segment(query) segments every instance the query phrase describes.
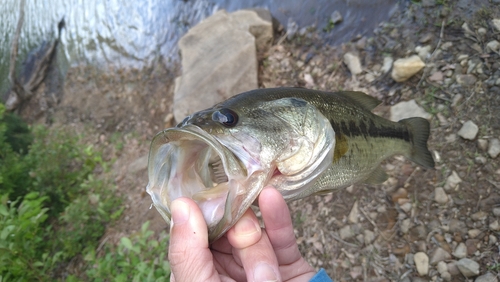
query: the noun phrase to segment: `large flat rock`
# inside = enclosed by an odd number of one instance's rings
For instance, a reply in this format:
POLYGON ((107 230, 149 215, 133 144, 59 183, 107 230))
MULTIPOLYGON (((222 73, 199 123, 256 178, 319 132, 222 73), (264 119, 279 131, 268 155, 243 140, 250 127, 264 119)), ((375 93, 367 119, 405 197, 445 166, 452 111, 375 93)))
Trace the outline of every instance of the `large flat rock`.
POLYGON ((267 10, 242 10, 231 13, 221 10, 192 28, 189 32, 180 39, 179 46, 182 58, 182 75, 176 79, 173 108, 174 117, 177 122, 181 121, 187 116, 197 111, 205 109, 236 94, 253 89, 258 88, 257 71, 257 43, 259 51, 263 51, 271 45, 273 33, 271 16, 267 10))

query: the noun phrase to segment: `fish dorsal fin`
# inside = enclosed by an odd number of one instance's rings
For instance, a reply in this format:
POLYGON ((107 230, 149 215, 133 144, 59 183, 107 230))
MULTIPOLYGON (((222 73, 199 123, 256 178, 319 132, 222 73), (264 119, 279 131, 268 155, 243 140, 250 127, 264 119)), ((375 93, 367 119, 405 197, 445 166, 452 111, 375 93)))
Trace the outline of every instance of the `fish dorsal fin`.
POLYGON ((370 173, 370 174, 363 182, 367 184, 378 184, 382 183, 387 180, 388 176, 384 170, 383 171, 382 167, 377 167, 377 168, 370 173))
POLYGON ((352 101, 361 107, 365 109, 370 111, 372 110, 382 102, 379 100, 362 92, 358 91, 343 91, 341 92, 337 92, 337 94, 343 97, 352 101))

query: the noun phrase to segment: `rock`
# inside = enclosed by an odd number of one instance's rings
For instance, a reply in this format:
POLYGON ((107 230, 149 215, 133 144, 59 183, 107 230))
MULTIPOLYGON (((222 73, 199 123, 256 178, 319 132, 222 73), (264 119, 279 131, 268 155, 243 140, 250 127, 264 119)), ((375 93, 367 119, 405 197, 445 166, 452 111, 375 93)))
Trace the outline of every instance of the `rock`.
POLYGON ((424 61, 430 56, 431 46, 429 45, 425 45, 427 46, 417 46, 415 49, 415 50, 420 58, 424 61))
POLYGON ((428 113, 415 102, 415 100, 409 100, 411 101, 406 101, 400 102, 397 104, 391 107, 390 112, 390 119, 393 121, 398 121, 402 119, 413 117, 421 117, 426 119, 430 119, 431 115, 428 113))
POLYGON ((349 222, 354 223, 358 223, 359 210, 358 207, 358 201, 354 201, 356 202, 354 203, 350 213, 349 212, 348 220, 349 222))
POLYGON ((437 264, 437 269, 440 274, 447 272, 448 272, 447 264, 443 261, 442 261, 437 264))
POLYGON ((373 82, 375 79, 374 75, 371 73, 366 73, 365 78, 365 80, 369 83, 373 82))
POLYGON ((467 233, 469 237, 473 239, 477 237, 480 233, 481 235, 481 230, 477 229, 469 229, 467 233))
POLYGON ((496 40, 492 40, 486 44, 486 51, 489 52, 499 52, 500 50, 500 42, 499 42, 496 40))
POLYGON ((401 231, 403 234, 407 234, 411 226, 411 219, 409 218, 405 219, 401 222, 401 228, 400 226, 401 231))
POLYGON ((341 239, 346 240, 344 239, 348 239, 354 236, 354 232, 352 231, 351 226, 347 225, 345 226, 339 230, 339 234, 341 239))
POLYGON ((465 34, 468 35, 474 35, 474 32, 471 30, 466 22, 464 22, 462 26, 462 30, 463 29, 465 34))
POLYGON ((347 66, 350 72, 354 75, 360 74, 362 71, 362 69, 359 57, 349 52, 344 55, 344 62, 347 66))
POLYGON ((470 216, 472 220, 477 221, 484 221, 487 217, 488 215, 489 214, 483 211, 479 211, 475 213, 470 216))
POLYGON ((307 73, 305 74, 304 75, 304 81, 306 82, 306 86, 307 88, 311 88, 315 86, 315 83, 313 77, 312 78, 311 74, 307 73))
POLYGON ((474 281, 475 282, 498 282, 498 280, 497 276, 496 276, 490 272, 487 272, 487 273, 477 277, 474 281))
POLYGON ((400 199, 408 199, 408 193, 406 189, 404 188, 399 188, 397 191, 392 194, 392 200, 394 203, 398 203, 400 199))
POLYGON ((343 18, 339 11, 334 11, 331 15, 330 19, 331 23, 335 24, 339 23, 343 21, 343 18))
POLYGON ((419 252, 414 255, 414 260, 416 268, 420 276, 425 276, 428 274, 429 268, 429 259, 427 255, 423 252, 419 252))
POLYGON ((496 220, 492 222, 489 225, 489 229, 493 231, 500 231, 500 225, 498 220, 496 220))
POLYGON ((491 158, 496 158, 500 153, 500 140, 495 138, 490 140, 488 149, 488 153, 491 158))
POLYGON ((429 80, 439 82, 443 81, 444 76, 443 72, 439 71, 434 72, 430 77, 429 75, 429 80))
POLYGON ((475 139, 479 130, 478 126, 473 122, 469 120, 463 124, 461 128, 458 132, 458 135, 463 138, 466 139, 471 140, 475 139))
POLYGON ((449 41, 444 43, 443 43, 440 48, 441 50, 446 51, 451 47, 453 46, 453 43, 449 41))
POLYGON ((428 43, 433 39, 434 35, 432 33, 428 33, 426 34, 422 37, 419 40, 419 42, 423 44, 428 43))
POLYGON ((381 69, 381 70, 384 74, 390 71, 392 67, 393 61, 394 61, 392 57, 388 56, 384 57, 383 65, 381 69))
POLYGON ((466 245, 462 242, 460 243, 459 243, 453 252, 452 255, 457 258, 462 259, 460 258, 465 258, 467 255, 467 249, 466 245))
POLYGON ((455 189, 458 185, 458 184, 462 182, 461 178, 460 178, 456 172, 457 171, 452 171, 452 174, 448 177, 444 186, 444 188, 446 191, 450 191, 451 189, 455 189))
POLYGON ((479 273, 479 264, 476 262, 470 259, 466 258, 462 258, 457 262, 457 266, 461 273, 466 277, 470 277, 477 276, 479 273))
POLYGON ((493 213, 496 217, 500 217, 500 207, 497 207, 493 208, 493 213))
POLYGON ((412 209, 412 204, 410 202, 406 202, 402 204, 401 203, 400 207, 406 214, 410 214, 410 213, 412 209))
POLYGON ((370 230, 366 229, 365 231, 364 229, 364 241, 365 245, 368 245, 372 243, 375 239, 375 233, 370 230))
POLYGON ((498 239, 496 236, 491 234, 490 236, 489 234, 489 244, 491 245, 495 245, 497 243, 498 239))
POLYGON ((456 264, 458 263, 456 261, 452 261, 448 263, 447 262, 448 272, 453 276, 460 275, 460 272, 456 264))
POLYGON ((487 151, 488 147, 488 141, 484 139, 479 139, 477 140, 479 149, 481 149, 483 151, 487 151))
POLYGON ((434 200, 439 204, 444 204, 448 202, 448 197, 445 191, 442 187, 438 187, 435 189, 435 193, 434 200))
POLYGON ((449 231, 455 233, 455 232, 459 232, 460 233, 465 232, 466 226, 464 222, 457 219, 451 219, 449 222, 449 231))
POLYGON ((367 39, 364 35, 363 37, 356 41, 355 44, 356 48, 360 50, 365 50, 366 48, 367 43, 367 39))
POLYGON ((451 255, 445 250, 439 247, 435 249, 430 259, 430 264, 433 265, 437 264, 438 262, 451 259, 451 255))
POLYGON ((360 277, 363 273, 363 270, 361 266, 355 266, 351 268, 350 273, 351 276, 353 280, 357 280, 356 278, 360 277))
POLYGON ((408 79, 417 73, 423 68, 425 67, 425 63, 421 60, 419 56, 415 55, 408 58, 399 59, 394 62, 392 71, 391 76, 396 82, 400 82, 404 81, 408 79))
POLYGON ((451 281, 451 277, 452 278, 450 273, 448 272, 444 272, 442 273, 441 274, 441 278, 445 281, 451 281))
POLYGON ((271 16, 269 12, 262 9, 256 10, 241 10, 230 14, 223 10, 219 11, 192 28, 180 39, 178 44, 182 58, 182 76, 176 80, 173 106, 175 120, 178 122, 191 113, 204 109, 239 93, 257 88, 257 51, 262 52, 271 44, 273 32, 271 16))
POLYGON ((479 246, 478 245, 480 244, 480 240, 476 239, 469 239, 465 241, 465 244, 467 248, 467 253, 469 256, 474 254, 477 250, 479 246))
POLYGON ((453 108, 457 107, 459 103, 463 100, 463 96, 462 94, 458 94, 453 97, 451 107, 453 108))
POLYGON ((457 82, 462 86, 468 87, 473 85, 476 83, 477 79, 474 75, 470 74, 460 74, 456 76, 456 78, 457 82))
POLYGON ((493 19, 492 22, 493 25, 497 30, 498 31, 500 32, 500 19, 493 19))

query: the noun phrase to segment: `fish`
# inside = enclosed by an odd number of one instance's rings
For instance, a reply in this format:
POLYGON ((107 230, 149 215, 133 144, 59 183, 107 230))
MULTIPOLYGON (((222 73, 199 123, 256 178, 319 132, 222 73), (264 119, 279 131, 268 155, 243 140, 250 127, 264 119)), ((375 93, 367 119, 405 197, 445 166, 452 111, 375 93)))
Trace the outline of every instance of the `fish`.
POLYGON ((306 197, 313 194, 324 194, 359 183, 377 184, 386 181, 387 175, 379 164, 391 156, 402 155, 422 167, 434 168, 434 160, 427 146, 430 130, 430 123, 425 118, 413 117, 394 122, 374 114, 372 110, 380 104, 379 100, 362 92, 352 91, 329 92, 302 88, 288 88, 284 87, 253 90, 236 95, 210 108, 194 113, 175 126, 159 132, 152 140, 149 153, 147 190, 155 206, 166 222, 170 223, 171 214, 170 207, 173 200, 182 197, 192 198, 201 209, 208 228, 209 242, 215 241, 234 225, 254 202, 263 188, 268 185, 274 186, 288 202, 306 197))

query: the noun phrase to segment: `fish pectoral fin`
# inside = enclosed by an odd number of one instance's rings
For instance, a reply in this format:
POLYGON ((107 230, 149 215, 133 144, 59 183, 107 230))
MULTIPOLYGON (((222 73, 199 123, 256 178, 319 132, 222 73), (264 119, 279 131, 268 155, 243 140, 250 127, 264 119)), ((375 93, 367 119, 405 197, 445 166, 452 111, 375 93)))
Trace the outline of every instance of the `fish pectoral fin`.
POLYGON ((386 173, 381 167, 377 167, 377 168, 370 173, 370 174, 363 182, 367 184, 378 184, 382 183, 388 179, 388 175, 386 173))
POLYGON ((323 190, 315 192, 314 195, 323 196, 331 193, 335 190, 333 189, 329 189, 327 190, 323 190))

